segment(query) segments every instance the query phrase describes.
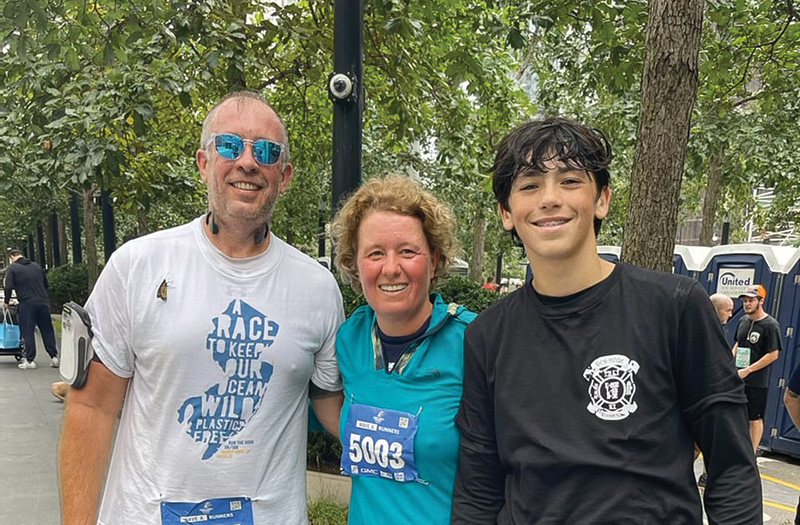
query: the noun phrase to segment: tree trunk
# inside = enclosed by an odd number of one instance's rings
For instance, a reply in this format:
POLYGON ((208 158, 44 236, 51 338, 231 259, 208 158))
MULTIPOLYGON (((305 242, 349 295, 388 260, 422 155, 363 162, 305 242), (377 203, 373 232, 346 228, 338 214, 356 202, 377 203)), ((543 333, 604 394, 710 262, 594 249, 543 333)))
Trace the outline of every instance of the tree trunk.
POLYGON ((52 263, 51 268, 59 267, 62 263, 61 254, 62 253, 61 249, 58 226, 58 218, 57 213, 53 212, 50 217, 49 224, 49 237, 50 243, 48 247, 50 255, 49 259, 52 263))
POLYGON ((62 263, 67 264, 69 263, 68 241, 66 228, 66 224, 63 218, 59 214, 58 219, 58 240, 61 250, 60 249, 62 263))
POLYGON ((52 233, 51 221, 49 217, 43 221, 43 226, 45 250, 44 262, 46 263, 41 266, 44 268, 50 269, 54 267, 54 259, 53 255, 54 245, 54 241, 52 233))
POLYGON ((479 208, 476 214, 473 225, 473 239, 472 256, 469 273, 469 277, 476 282, 483 283, 483 270, 486 222, 483 208, 479 208))
POLYGON ((88 285, 90 292, 93 288, 99 275, 97 252, 97 247, 95 241, 94 210, 94 185, 89 188, 82 190, 83 199, 84 232, 85 238, 85 258, 87 266, 88 278, 88 285))
POLYGON ((140 207, 137 212, 137 235, 141 236, 145 235, 149 233, 149 227, 147 215, 147 211, 144 207, 140 207))
POLYGON ((642 96, 630 188, 630 199, 626 219, 622 257, 624 261, 641 266, 670 272, 672 265, 675 233, 677 229, 680 188, 684 167, 692 110, 696 99, 698 83, 698 58, 705 0, 650 0, 644 68, 642 80, 642 96))
POLYGON ((715 223, 717 206, 719 200, 724 159, 725 159, 725 148, 723 144, 716 147, 709 160, 706 177, 707 179, 702 211, 702 222, 699 243, 702 246, 712 246, 713 227, 715 223))

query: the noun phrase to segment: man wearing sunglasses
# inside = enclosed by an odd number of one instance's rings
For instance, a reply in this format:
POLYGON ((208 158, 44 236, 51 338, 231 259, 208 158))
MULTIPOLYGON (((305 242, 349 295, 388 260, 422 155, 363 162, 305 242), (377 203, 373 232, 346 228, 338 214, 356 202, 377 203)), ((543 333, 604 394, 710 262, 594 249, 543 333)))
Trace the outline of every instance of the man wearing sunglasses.
POLYGON ((288 188, 292 175, 285 124, 267 101, 253 92, 230 93, 212 108, 204 122, 196 161, 208 193, 208 212, 190 223, 126 243, 109 260, 87 304, 92 323, 94 355, 85 386, 68 394, 60 448, 60 471, 62 524, 131 523, 167 525, 208 520, 225 525, 300 524, 307 523, 305 474, 308 395, 322 424, 335 433, 342 396, 334 349, 334 334, 343 317, 341 294, 330 272, 271 233, 269 222, 278 196, 288 188), (106 468, 115 422, 124 395, 125 401, 106 477, 106 468), (98 515, 98 501, 105 477, 106 481, 98 515))

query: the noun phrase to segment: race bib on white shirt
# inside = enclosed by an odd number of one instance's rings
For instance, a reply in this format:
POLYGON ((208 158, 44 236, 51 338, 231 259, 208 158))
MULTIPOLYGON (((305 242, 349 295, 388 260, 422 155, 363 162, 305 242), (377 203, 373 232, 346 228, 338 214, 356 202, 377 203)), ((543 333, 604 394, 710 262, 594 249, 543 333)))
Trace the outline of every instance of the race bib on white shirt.
POLYGON ((249 498, 237 497, 239 498, 224 498, 204 500, 198 503, 182 502, 161 502, 161 525, 183 525, 187 523, 209 523, 215 525, 254 525, 252 503, 249 498))
POLYGON ((345 474, 353 476, 379 477, 400 482, 417 481, 418 475, 414 457, 414 444, 418 426, 417 416, 405 412, 360 404, 352 404, 345 425, 341 466, 345 474))

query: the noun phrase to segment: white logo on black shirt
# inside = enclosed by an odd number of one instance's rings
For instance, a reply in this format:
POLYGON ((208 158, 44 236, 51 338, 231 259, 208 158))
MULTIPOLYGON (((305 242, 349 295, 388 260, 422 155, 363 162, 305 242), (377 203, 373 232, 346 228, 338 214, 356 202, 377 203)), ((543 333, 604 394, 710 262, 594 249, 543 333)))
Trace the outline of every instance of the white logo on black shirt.
POLYGON ((583 378, 590 382, 588 393, 591 401, 586 407, 589 412, 604 420, 620 420, 625 419, 639 407, 633 399, 636 391, 634 376, 639 370, 639 363, 622 355, 610 355, 596 358, 583 373, 583 378))
POLYGON ((758 332, 753 331, 749 333, 748 339, 751 344, 755 344, 759 341, 760 337, 760 333, 758 332))

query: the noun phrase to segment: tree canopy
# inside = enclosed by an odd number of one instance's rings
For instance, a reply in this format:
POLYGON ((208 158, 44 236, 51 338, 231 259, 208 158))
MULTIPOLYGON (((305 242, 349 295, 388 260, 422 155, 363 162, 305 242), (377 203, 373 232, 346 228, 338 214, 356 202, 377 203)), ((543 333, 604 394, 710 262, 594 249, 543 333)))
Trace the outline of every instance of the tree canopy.
MULTIPOLYGON (((320 215, 330 216, 331 104, 325 88, 333 62, 333 3, 220 0, 77 1, 5 0, 0 21, 0 240, 7 246, 18 245, 53 213, 66 219, 71 195, 81 194, 90 199, 102 189, 110 190, 117 213, 117 235, 121 238, 175 225, 203 212, 205 193, 193 162, 202 119, 212 104, 227 91, 245 88, 264 93, 286 120, 296 175, 289 192, 279 200, 272 229, 310 254, 316 249, 320 215)), ((648 7, 646 0, 614 1, 376 0, 364 2, 364 178, 392 171, 415 174, 456 209, 465 257, 473 261, 478 276, 493 272, 495 254, 506 253, 506 263, 516 265, 519 255, 499 226, 487 174, 497 142, 513 126, 532 117, 559 114, 580 119, 607 132, 615 149, 612 211, 601 234, 600 243, 622 243, 640 106, 648 7)), ((678 216, 682 219, 703 213, 711 232, 725 216, 733 221, 736 238, 743 238, 746 220, 766 228, 792 228, 798 219, 796 172, 800 107, 800 20, 791 0, 708 0, 700 45, 697 100, 693 110, 678 216), (752 189, 759 184, 778 189, 769 214, 759 213, 752 189)), ((658 173, 649 173, 649 184, 658 185, 658 173)))

